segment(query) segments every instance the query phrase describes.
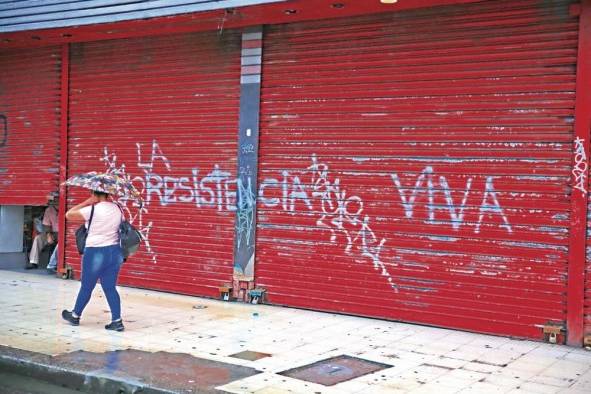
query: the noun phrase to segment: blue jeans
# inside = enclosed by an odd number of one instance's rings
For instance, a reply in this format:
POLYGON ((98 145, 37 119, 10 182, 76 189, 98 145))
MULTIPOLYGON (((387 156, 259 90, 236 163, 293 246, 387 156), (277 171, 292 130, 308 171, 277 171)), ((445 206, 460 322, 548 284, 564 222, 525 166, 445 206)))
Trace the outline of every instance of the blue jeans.
POLYGON ((116 289, 116 285, 117 279, 123 260, 122 252, 120 247, 118 244, 102 247, 85 247, 82 263, 82 268, 81 287, 78 294, 75 306, 73 310, 76 315, 81 316, 83 311, 90 299, 95 286, 99 279, 111 311, 113 321, 120 319, 121 317, 120 297, 116 289))
POLYGON ((60 246, 56 246, 50 258, 49 262, 47 266, 47 269, 56 269, 57 267, 57 263, 58 247, 60 246))

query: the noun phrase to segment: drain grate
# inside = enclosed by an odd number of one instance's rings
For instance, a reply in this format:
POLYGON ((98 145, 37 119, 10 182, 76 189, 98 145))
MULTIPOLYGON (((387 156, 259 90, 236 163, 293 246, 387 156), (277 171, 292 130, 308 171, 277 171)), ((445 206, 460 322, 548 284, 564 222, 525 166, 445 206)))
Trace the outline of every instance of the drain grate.
POLYGON ((270 357, 272 355, 270 354, 248 350, 233 354, 228 357, 232 357, 250 361, 255 361, 266 357, 270 357))
POLYGON ((345 355, 335 357, 285 371, 278 374, 327 386, 331 386, 343 382, 368 374, 391 367, 391 365, 384 364, 362 359, 345 355))

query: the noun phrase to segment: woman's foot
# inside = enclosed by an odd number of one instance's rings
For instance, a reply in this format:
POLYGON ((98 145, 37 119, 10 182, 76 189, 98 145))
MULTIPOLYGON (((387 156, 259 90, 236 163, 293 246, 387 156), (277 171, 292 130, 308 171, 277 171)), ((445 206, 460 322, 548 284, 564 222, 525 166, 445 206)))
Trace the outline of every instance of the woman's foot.
POLYGON ((75 317, 72 312, 65 310, 63 310, 62 313, 62 318, 67 321, 72 325, 74 326, 78 326, 80 321, 80 317, 75 317))
POLYGON ((124 331, 125 328, 122 322, 122 319, 117 319, 119 320, 113 321, 107 325, 105 325, 105 329, 107 330, 120 331, 118 332, 124 331))

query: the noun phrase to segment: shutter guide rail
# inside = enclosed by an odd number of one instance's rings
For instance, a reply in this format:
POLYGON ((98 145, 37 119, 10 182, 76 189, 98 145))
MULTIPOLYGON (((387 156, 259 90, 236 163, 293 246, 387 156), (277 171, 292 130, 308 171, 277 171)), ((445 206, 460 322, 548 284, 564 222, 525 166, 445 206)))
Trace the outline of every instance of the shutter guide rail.
POLYGON ((586 256, 586 236, 588 224, 586 219, 588 206, 589 142, 591 129, 591 0, 582 0, 579 21, 579 37, 577 71, 574 136, 573 161, 573 171, 571 179, 571 221, 569 251, 568 284, 567 315, 567 344, 571 346, 581 346, 584 334, 585 276, 586 256), (582 170, 581 166, 585 167, 585 173, 576 172, 582 170))
POLYGON ((66 219, 65 215, 67 206, 67 190, 65 184, 67 177, 68 143, 69 104, 70 59, 70 48, 69 44, 63 44, 61 50, 61 84, 60 123, 60 155, 59 200, 58 218, 59 226, 58 241, 60 244, 58 250, 58 272, 62 274, 67 273, 65 261, 66 239, 66 219))

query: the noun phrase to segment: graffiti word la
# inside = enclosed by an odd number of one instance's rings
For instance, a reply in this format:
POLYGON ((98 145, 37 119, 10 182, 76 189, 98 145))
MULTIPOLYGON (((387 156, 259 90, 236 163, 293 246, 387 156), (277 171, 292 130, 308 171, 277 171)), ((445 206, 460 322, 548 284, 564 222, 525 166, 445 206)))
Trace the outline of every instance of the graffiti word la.
MULTIPOLYGON (((417 177, 414 185, 409 187, 403 185, 398 174, 394 173, 391 177, 397 189, 406 218, 410 219, 414 217, 417 201, 426 199, 425 205, 427 217, 426 223, 435 224, 443 224, 443 219, 436 220, 437 211, 445 212, 440 214, 449 217, 452 228, 457 231, 465 221, 465 212, 469 196, 472 190, 473 176, 467 179, 465 187, 461 196, 461 202, 454 200, 446 177, 442 176, 435 177, 433 167, 427 166, 417 177)), ((485 218, 491 216, 498 216, 501 222, 500 227, 504 228, 507 232, 512 233, 512 228, 498 200, 496 191, 493 184, 493 176, 488 176, 485 181, 484 189, 478 210, 478 217, 474 229, 474 233, 479 233, 481 225, 485 218)))

